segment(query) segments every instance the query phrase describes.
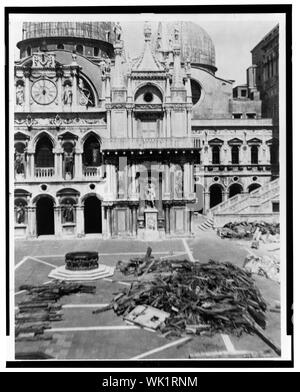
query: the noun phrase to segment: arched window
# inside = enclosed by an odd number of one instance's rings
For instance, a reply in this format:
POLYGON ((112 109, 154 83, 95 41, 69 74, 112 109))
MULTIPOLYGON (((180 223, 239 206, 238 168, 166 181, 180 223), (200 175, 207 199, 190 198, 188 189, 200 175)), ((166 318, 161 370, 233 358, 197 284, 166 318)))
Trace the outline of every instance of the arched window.
POLYGON ((100 166, 101 164, 100 144, 98 140, 94 135, 90 135, 87 139, 84 144, 83 161, 85 166, 100 166))
POLYGON ((57 47, 57 49, 61 49, 60 50, 64 49, 64 45, 62 44, 58 44, 57 47))
POLYGON ((94 56, 97 57, 99 56, 99 48, 98 47, 94 47, 94 56))
POLYGON ((51 142, 47 136, 43 136, 38 142, 36 146, 35 161, 35 165, 38 167, 54 167, 54 155, 52 151, 53 150, 53 146, 51 142))
POLYGON ((233 184, 229 187, 229 198, 230 198, 236 195, 237 194, 238 194, 242 193, 243 189, 241 185, 237 183, 233 184))
POLYGON ((254 184, 250 184, 248 188, 249 193, 261 187, 261 185, 256 183, 252 183, 254 184))
POLYGON ((212 149, 212 163, 215 164, 220 164, 220 147, 218 146, 213 146, 212 149))
POLYGON ((31 48, 29 45, 26 50, 27 56, 31 56, 31 52, 32 54, 31 49, 31 48))
POLYGON ((232 164, 239 164, 239 147, 237 146, 232 146, 231 153, 231 158, 232 164))
POLYGON ((81 45, 76 45, 76 50, 79 54, 83 54, 83 46, 81 45))
POLYGON ((258 164, 258 146, 256 145, 252 146, 251 147, 251 164, 258 164))

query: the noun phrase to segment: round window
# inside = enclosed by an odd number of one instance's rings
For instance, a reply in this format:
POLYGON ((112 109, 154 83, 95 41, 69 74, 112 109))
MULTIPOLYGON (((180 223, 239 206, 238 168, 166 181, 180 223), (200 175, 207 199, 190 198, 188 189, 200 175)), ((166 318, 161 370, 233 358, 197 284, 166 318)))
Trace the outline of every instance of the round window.
POLYGON ((148 103, 152 101, 153 99, 153 94, 150 92, 146 92, 144 95, 144 101, 148 103))
POLYGON ((43 184, 42 186, 41 184, 41 189, 44 191, 48 190, 47 189, 47 185, 43 184))
POLYGON ((255 175, 252 179, 254 180, 252 181, 256 181, 257 179, 257 177, 255 175))
POLYGON ((214 176, 214 181, 218 181, 219 179, 220 178, 216 176, 215 178, 214 176))
POLYGON ((235 180, 233 181, 238 181, 239 178, 237 177, 232 178, 235 180))
POLYGON ((95 188, 95 184, 90 184, 89 186, 91 190, 94 190, 95 188))
POLYGON ((191 82, 192 101, 193 105, 195 105, 200 100, 201 94, 201 87, 199 83, 192 79, 191 82))

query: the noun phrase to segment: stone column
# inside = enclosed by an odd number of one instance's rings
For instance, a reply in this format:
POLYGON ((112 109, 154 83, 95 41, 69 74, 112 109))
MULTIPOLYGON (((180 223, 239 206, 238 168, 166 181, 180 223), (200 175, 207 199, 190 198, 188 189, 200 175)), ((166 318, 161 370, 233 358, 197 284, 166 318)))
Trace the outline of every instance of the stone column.
POLYGON ((37 233, 36 226, 36 207, 32 207, 34 206, 27 208, 28 217, 27 234, 30 237, 35 237, 37 233))
POLYGON ((259 145, 258 146, 258 164, 262 164, 264 159, 263 158, 263 145, 261 144, 259 145))
POLYGON ((117 198, 117 180, 118 182, 117 175, 117 169, 115 165, 113 165, 115 164, 111 165, 111 189, 114 200, 115 199, 117 198))
POLYGON ((184 165, 184 170, 183 174, 184 178, 184 197, 187 198, 189 197, 190 191, 190 164, 189 162, 185 162, 184 165))
POLYGON ((188 136, 191 136, 192 132, 191 117, 191 110, 188 109, 187 112, 187 132, 188 136))
POLYGON ((62 179, 63 169, 62 171, 63 165, 63 150, 61 149, 54 149, 53 152, 55 154, 54 158, 54 172, 55 178, 59 179, 60 180, 62 179))
POLYGON ((107 237, 107 216, 105 214, 105 206, 102 205, 101 208, 102 225, 102 233, 103 237, 107 237))
POLYGON ((169 199, 170 197, 170 192, 171 194, 170 187, 170 163, 168 162, 164 165, 165 169, 165 178, 164 197, 165 199, 169 199))
POLYGON ((137 188, 136 171, 136 165, 133 161, 131 164, 131 196, 132 198, 136 198, 137 196, 137 188))
POLYGON ((204 213, 205 215, 208 210, 209 210, 210 206, 210 193, 211 192, 207 191, 205 192, 204 193, 204 213))
POLYGON ((165 136, 170 137, 171 137, 171 113, 169 109, 167 109, 166 112, 166 122, 167 127, 166 131, 167 135, 165 136))
POLYGON ((165 220, 166 234, 170 234, 170 207, 167 203, 165 211, 165 220))
POLYGON ((83 152, 81 148, 76 147, 75 150, 74 162, 75 166, 74 173, 74 178, 77 179, 81 179, 83 176, 82 157, 83 152))
POLYGON ((107 110, 107 131, 110 138, 111 136, 111 110, 107 110))
POLYGON ((76 229, 77 235, 78 237, 82 237, 84 234, 84 206, 76 206, 76 229))
POLYGON ((128 134, 127 132, 128 138, 132 138, 133 137, 132 122, 132 111, 130 108, 127 112, 127 116, 128 122, 127 126, 128 134))
POLYGON ((112 237, 112 208, 111 206, 107 206, 107 233, 108 237, 112 237))
POLYGON ((55 206, 54 209, 54 232, 56 236, 61 236, 62 231, 61 214, 61 207, 59 206, 55 206))
POLYGON ((134 205, 132 208, 132 235, 135 236, 136 236, 137 232, 137 206, 134 205))
POLYGON ((227 200, 229 196, 229 192, 227 191, 223 191, 222 194, 222 201, 223 201, 227 200))
POLYGON ((30 151, 31 152, 27 151, 27 156, 28 160, 27 167, 28 179, 33 179, 34 177, 34 152, 30 151))

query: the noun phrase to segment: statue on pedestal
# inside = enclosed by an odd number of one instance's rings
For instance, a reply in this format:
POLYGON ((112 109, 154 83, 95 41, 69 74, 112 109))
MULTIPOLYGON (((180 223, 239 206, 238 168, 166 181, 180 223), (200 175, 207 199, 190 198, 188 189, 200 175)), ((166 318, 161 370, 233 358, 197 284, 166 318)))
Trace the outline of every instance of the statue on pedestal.
POLYGON ((152 183, 148 183, 148 184, 145 190, 145 197, 146 205, 150 206, 151 208, 155 208, 155 197, 156 197, 154 185, 152 183))
POLYGON ((177 198, 181 198, 182 196, 183 190, 182 177, 182 173, 181 171, 177 171, 175 177, 175 193, 177 198))

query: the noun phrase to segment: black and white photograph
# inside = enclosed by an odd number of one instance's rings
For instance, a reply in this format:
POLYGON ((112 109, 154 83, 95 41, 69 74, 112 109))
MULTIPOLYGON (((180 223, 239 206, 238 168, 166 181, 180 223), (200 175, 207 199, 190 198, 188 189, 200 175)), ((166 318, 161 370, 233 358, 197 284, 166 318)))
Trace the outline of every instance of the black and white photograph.
POLYGON ((292 256, 291 208, 291 179, 286 175, 292 152, 292 119, 287 103, 291 98, 291 89, 287 83, 291 62, 290 9, 262 11, 228 12, 224 7, 207 12, 200 7, 163 10, 158 6, 146 11, 121 7, 123 11, 84 7, 84 12, 62 8, 52 12, 50 4, 43 11, 36 8, 10 9, 7 18, 7 121, 6 139, 8 240, 7 278, 9 347, 6 360, 15 365, 29 361, 41 363, 88 362, 117 366, 125 362, 132 366, 172 366, 172 362, 202 367, 209 361, 259 363, 292 361, 292 256))

